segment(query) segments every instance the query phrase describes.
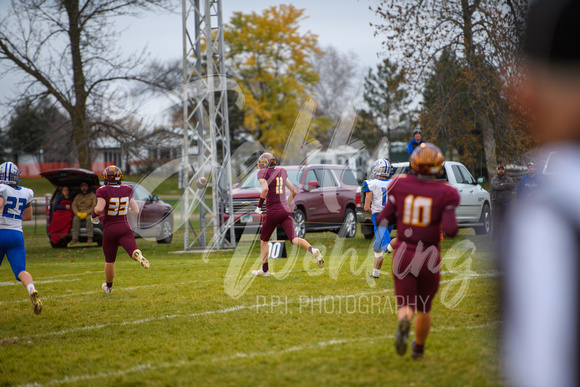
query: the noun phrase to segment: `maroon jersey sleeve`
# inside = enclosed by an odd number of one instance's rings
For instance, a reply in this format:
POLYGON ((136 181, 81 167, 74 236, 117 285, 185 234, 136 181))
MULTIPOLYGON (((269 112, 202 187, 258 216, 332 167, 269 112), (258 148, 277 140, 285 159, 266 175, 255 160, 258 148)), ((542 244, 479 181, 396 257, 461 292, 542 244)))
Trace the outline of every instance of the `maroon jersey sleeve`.
POLYGON ((267 173, 270 169, 269 168, 266 168, 258 170, 257 174, 257 178, 260 179, 267 179, 266 175, 267 173))

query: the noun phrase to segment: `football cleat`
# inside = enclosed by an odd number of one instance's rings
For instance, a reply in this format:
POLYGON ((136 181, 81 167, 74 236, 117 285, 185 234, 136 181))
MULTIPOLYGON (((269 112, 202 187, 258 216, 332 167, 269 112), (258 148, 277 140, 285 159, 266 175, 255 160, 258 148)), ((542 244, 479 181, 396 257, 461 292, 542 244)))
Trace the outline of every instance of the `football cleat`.
POLYGON ((40 299, 39 294, 37 290, 33 290, 30 294, 31 301, 33 306, 34 313, 38 315, 39 314, 41 313, 42 309, 42 303, 40 299))
POLYGON ((108 287, 106 283, 103 283, 102 286, 102 290, 107 294, 111 294, 113 292, 113 288, 112 287, 108 287))
POLYGON ((142 254, 139 250, 137 250, 133 253, 132 258, 132 259, 138 262, 146 269, 148 269, 150 266, 149 262, 142 254))
POLYGON ((314 249, 313 247, 312 251, 313 257, 316 261, 319 267, 319 268, 323 268, 325 262, 322 255, 318 249, 314 249))
POLYGON ((263 153, 259 158, 257 162, 258 169, 273 168, 276 166, 276 158, 270 153, 263 153))
POLYGON ((399 323, 397 329, 394 342, 397 353, 402 356, 406 353, 408 344, 408 338, 410 330, 410 322, 406 316, 399 323))
POLYGON ((20 176, 20 172, 18 168, 14 163, 10 162, 6 162, 0 165, 0 183, 10 185, 17 185, 19 181, 20 176))
POLYGON ((102 175, 104 180, 104 184, 109 185, 120 185, 123 177, 122 171, 117 166, 113 165, 111 165, 104 170, 102 175))
POLYGON ((369 273, 369 278, 375 279, 379 279, 379 276, 375 276, 375 275, 371 273, 370 275, 369 273))
POLYGON ((256 276, 257 278, 258 276, 269 277, 270 275, 270 271, 265 272, 261 269, 257 270, 252 270, 252 275, 256 276))
POLYGON ((413 340, 411 348, 412 349, 411 356, 413 360, 419 360, 423 359, 424 351, 424 349, 420 351, 416 351, 416 345, 415 340, 413 340))
POLYGON ((435 145, 428 143, 421 143, 413 152, 410 157, 410 164, 415 174, 420 175, 439 175, 442 171, 442 165, 444 161, 444 157, 440 149, 435 145))

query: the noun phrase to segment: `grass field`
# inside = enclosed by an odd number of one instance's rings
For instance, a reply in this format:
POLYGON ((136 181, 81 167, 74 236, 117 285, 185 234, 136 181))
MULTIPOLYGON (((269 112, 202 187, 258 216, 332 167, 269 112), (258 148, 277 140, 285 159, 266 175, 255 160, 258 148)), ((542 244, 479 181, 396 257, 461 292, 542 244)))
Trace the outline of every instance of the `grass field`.
POLYGON ((392 344, 396 325, 392 277, 389 273, 391 256, 387 256, 381 278, 375 281, 366 278, 372 267, 367 258, 370 243, 359 234, 353 240, 339 240, 333 233, 306 234, 312 244, 325 250, 326 267, 321 271, 301 250, 297 256, 287 243, 289 258, 269 261, 276 276, 247 282, 249 270, 257 268, 258 246, 245 236, 236 251, 212 252, 206 261, 201 253, 172 253, 183 248, 183 237, 178 232, 169 246, 143 240, 137 242, 152 265, 150 270, 144 270, 123 252, 118 254, 113 294, 102 293, 104 260, 99 247, 70 247, 66 249, 51 249, 44 235, 33 235, 29 227, 25 231, 29 267, 44 304, 42 315, 34 315, 25 288, 15 281, 6 260, 0 269, 0 385, 86 386, 151 385, 178 386, 201 385, 357 385, 432 386, 501 385, 498 354, 499 328, 498 278, 492 262, 490 237, 476 236, 469 230, 443 242, 442 282, 433 309, 433 327, 423 360, 417 362, 397 355, 392 344), (472 250, 464 255, 460 252, 471 246, 472 250))

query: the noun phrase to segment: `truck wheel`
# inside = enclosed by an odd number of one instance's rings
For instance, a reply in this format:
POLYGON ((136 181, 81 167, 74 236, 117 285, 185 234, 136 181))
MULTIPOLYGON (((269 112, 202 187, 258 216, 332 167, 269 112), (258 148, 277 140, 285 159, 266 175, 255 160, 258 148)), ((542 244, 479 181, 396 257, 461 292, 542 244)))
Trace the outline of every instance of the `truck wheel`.
POLYGON ((489 204, 485 203, 483 208, 481 216, 479 220, 479 223, 483 223, 483 226, 474 227, 475 233, 478 235, 487 235, 490 233, 491 229, 491 213, 490 209, 489 204))
POLYGON ((339 231, 338 236, 342 238, 354 238, 356 234, 357 222, 356 214, 351 208, 347 208, 344 215, 343 224, 339 231))
POLYGON ((306 217, 303 211, 299 209, 296 209, 293 214, 294 221, 294 225, 296 236, 303 239, 306 233, 306 217))

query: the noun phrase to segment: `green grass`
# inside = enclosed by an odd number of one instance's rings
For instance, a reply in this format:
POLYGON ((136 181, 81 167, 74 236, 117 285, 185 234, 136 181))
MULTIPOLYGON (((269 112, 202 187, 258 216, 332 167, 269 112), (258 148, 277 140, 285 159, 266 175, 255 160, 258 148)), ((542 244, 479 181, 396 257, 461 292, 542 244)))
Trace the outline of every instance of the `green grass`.
POLYGON ((21 178, 21 182, 19 182, 19 185, 29 188, 33 190, 36 196, 43 196, 48 193, 51 194, 54 192, 55 188, 47 179, 39 177, 35 178, 21 178))
MULTIPOLYGON (((71 247, 67 249, 51 249, 44 235, 33 235, 28 226, 25 230, 29 272, 33 275, 44 304, 42 315, 34 315, 25 289, 15 281, 6 261, 0 270, 0 385, 24 384, 85 386, 152 385, 363 385, 430 386, 501 385, 498 355, 499 305, 497 292, 498 282, 491 260, 492 245, 489 239, 464 231, 458 238, 445 240, 442 247, 443 256, 458 248, 457 241, 470 240, 478 250, 455 261, 444 260, 441 286, 433 307, 433 329, 430 335, 424 360, 419 362, 396 355, 392 342, 396 324, 392 277, 389 273, 391 256, 387 256, 381 277, 372 288, 366 277, 371 268, 365 261, 370 243, 359 234, 352 240, 338 240, 333 233, 307 234, 307 238, 316 246, 326 249, 326 268, 320 271, 301 251, 285 278, 256 278, 239 298, 233 298, 225 291, 234 278, 228 271, 229 264, 239 264, 245 272, 258 267, 254 262, 259 250, 245 236, 239 246, 250 250, 250 259, 242 265, 243 258, 231 251, 213 252, 205 263, 201 253, 176 254, 171 251, 183 250, 183 236, 177 233, 171 246, 138 239, 138 244, 151 263, 151 270, 144 270, 121 251, 118 255, 113 295, 104 294, 100 288, 104 280, 102 250, 97 247, 71 247), (470 262, 471 270, 481 275, 469 278, 465 297, 453 308, 444 307, 440 296, 446 292, 448 301, 459 290, 458 269, 470 262)), ((273 272, 280 273, 293 259, 270 260, 273 272)), ((295 251, 287 244, 289 256, 295 251)))

